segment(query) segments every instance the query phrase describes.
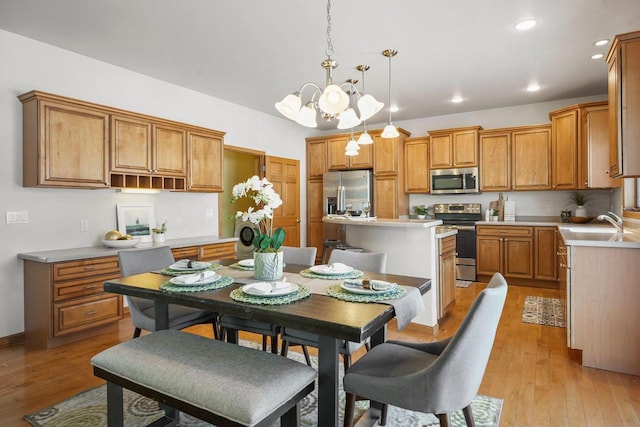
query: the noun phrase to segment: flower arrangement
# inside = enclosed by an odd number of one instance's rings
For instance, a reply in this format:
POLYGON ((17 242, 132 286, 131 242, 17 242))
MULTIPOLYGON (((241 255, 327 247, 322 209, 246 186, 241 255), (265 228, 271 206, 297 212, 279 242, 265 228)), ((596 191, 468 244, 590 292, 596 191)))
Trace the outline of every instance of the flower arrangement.
POLYGON ((240 218, 244 221, 248 221, 257 226, 254 229, 256 235, 253 241, 253 244, 257 252, 275 252, 279 250, 285 238, 285 231, 281 228, 273 229, 273 210, 282 205, 282 201, 280 197, 273 189, 273 184, 266 179, 254 175, 246 181, 236 184, 232 190, 232 203, 244 197, 252 199, 255 203, 255 207, 249 207, 246 212, 241 211, 237 211, 235 217, 240 218))
POLYGON ((156 234, 162 234, 166 233, 167 229, 166 225, 166 221, 164 222, 163 222, 160 228, 152 228, 152 232, 156 234))
POLYGON ((414 213, 417 215, 426 215, 428 210, 426 206, 422 205, 417 205, 413 207, 414 213))

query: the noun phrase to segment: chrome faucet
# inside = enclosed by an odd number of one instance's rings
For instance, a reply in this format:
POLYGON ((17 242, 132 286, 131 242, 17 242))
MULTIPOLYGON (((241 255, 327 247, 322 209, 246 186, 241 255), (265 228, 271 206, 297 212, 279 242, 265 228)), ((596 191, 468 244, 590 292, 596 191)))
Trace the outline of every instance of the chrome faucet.
POLYGON ((601 221, 606 221, 612 224, 616 229, 618 233, 624 233, 623 220, 619 216, 612 212, 608 212, 608 215, 604 214, 597 216, 597 220, 603 222, 601 221))

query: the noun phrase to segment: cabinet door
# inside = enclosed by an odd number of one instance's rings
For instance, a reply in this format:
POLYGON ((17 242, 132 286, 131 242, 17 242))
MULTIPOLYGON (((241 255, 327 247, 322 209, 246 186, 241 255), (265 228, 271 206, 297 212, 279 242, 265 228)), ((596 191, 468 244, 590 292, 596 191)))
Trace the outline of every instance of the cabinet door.
POLYGON ((109 185, 108 172, 109 151, 108 150, 109 120, 106 112, 78 106, 52 102, 41 102, 39 114, 35 110, 36 100, 31 105, 25 106, 24 119, 25 123, 24 140, 24 186, 48 186, 59 187, 104 188, 109 185))
POLYGON ((453 138, 452 154, 453 158, 453 166, 462 168, 478 166, 478 130, 469 130, 471 131, 458 132, 454 133, 453 138))
POLYGON ((347 136, 342 137, 335 137, 327 140, 327 166, 329 170, 341 170, 349 168, 348 158, 345 154, 345 149, 349 139, 347 136))
POLYGON ((610 188, 619 185, 617 181, 610 176, 608 160, 609 160, 609 110, 607 105, 600 105, 602 106, 589 107, 585 109, 583 117, 584 135, 585 133, 584 141, 587 145, 586 166, 582 167, 581 184, 584 184, 582 188, 610 188))
POLYGON ((512 184, 514 190, 551 190, 550 173, 551 148, 550 133, 550 127, 546 127, 519 131, 512 133, 512 184))
POLYGON ((576 108, 556 114, 552 115, 552 189, 557 190, 569 190, 578 188, 578 111, 576 108))
POLYGON ((165 125, 153 124, 154 145, 153 157, 154 159, 153 173, 161 175, 186 177, 187 157, 187 144, 186 131, 182 128, 165 125))
POLYGON ((324 210, 323 189, 323 183, 322 179, 307 180, 307 246, 313 246, 317 248, 317 260, 319 261, 322 253, 323 245, 323 225, 322 218, 324 210))
POLYGON ((609 59, 608 68, 608 90, 609 120, 609 172, 611 177, 617 177, 621 175, 622 171, 621 150, 619 138, 620 134, 620 128, 619 115, 621 106, 620 104, 619 81, 620 70, 619 69, 619 49, 613 50, 613 56, 609 59))
POLYGON ((374 181, 375 215, 379 218, 397 218, 398 216, 397 206, 398 194, 398 177, 384 176, 382 177, 375 177, 374 181))
POLYGON ((455 293, 456 285, 456 273, 455 256, 456 240, 455 235, 439 240, 439 248, 440 252, 439 261, 439 318, 443 317, 456 303, 455 293))
POLYGON ((152 155, 152 126, 149 121, 127 116, 111 115, 111 170, 117 172, 149 174, 153 172, 152 155))
POLYGON ((317 178, 322 179, 324 173, 328 171, 327 166, 327 146, 326 141, 322 140, 323 141, 308 141, 306 153, 307 155, 307 178, 312 179, 317 178))
POLYGON ((478 275, 484 274, 491 275, 497 272, 502 272, 502 260, 503 256, 502 243, 502 238, 497 236, 477 236, 477 254, 476 267, 478 275))
POLYGON ((480 183, 482 191, 511 191, 511 134, 508 132, 496 134, 484 134, 480 136, 480 183))
MULTIPOLYGON (((373 156, 374 172, 377 175, 396 175, 398 172, 398 145, 399 143, 398 138, 383 138, 379 136, 374 137, 373 151, 374 157, 373 156)), ((362 145, 361 150, 364 148, 362 145)))
POLYGON ((189 191, 223 192, 223 153, 224 147, 222 135, 216 134, 212 134, 193 132, 188 132, 188 139, 189 179, 188 187, 189 191))
POLYGON ((350 168, 359 169, 369 169, 373 168, 374 161, 373 160, 373 145, 370 144, 366 145, 361 145, 357 155, 353 156, 344 156, 348 158, 347 161, 350 168))
POLYGON ((504 247, 504 266, 503 273, 505 277, 530 278, 534 278, 533 259, 534 252, 533 238, 513 237, 505 237, 502 242, 504 247))
POLYGON ((405 193, 427 193, 430 191, 429 156, 429 137, 422 137, 420 138, 414 138, 405 140, 404 152, 405 172, 405 193))
POLYGON ((430 169, 436 169, 447 168, 452 167, 453 163, 452 154, 452 135, 447 135, 430 136, 430 169))
POLYGON ((545 280, 558 280, 557 267, 557 229, 554 227, 535 227, 535 278, 545 280))

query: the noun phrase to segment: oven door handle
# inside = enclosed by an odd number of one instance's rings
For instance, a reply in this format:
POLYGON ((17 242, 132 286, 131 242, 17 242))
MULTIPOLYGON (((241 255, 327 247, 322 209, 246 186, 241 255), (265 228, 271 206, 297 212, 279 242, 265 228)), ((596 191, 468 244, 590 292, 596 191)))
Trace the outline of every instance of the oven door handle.
POLYGON ((457 230, 468 231, 475 231, 475 226, 454 225, 453 225, 451 227, 457 230))

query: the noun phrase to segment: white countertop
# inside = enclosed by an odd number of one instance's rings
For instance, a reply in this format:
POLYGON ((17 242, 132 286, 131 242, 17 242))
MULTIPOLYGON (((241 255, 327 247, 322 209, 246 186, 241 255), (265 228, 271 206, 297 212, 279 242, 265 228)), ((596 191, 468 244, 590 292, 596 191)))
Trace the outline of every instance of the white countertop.
POLYGON ((339 216, 327 216, 323 217, 323 222, 337 224, 382 227, 422 228, 428 228, 442 225, 442 221, 429 219, 422 220, 406 219, 384 219, 360 217, 355 217, 339 216))
POLYGON ((197 237, 174 239, 170 239, 163 243, 147 242, 142 242, 132 248, 113 248, 101 245, 101 246, 78 248, 74 248, 54 250, 24 253, 19 253, 18 258, 25 260, 47 263, 62 262, 72 260, 112 256, 117 256, 118 251, 122 250, 141 249, 163 246, 168 246, 173 249, 177 248, 229 242, 239 240, 235 237, 223 238, 216 236, 202 236, 197 237))

